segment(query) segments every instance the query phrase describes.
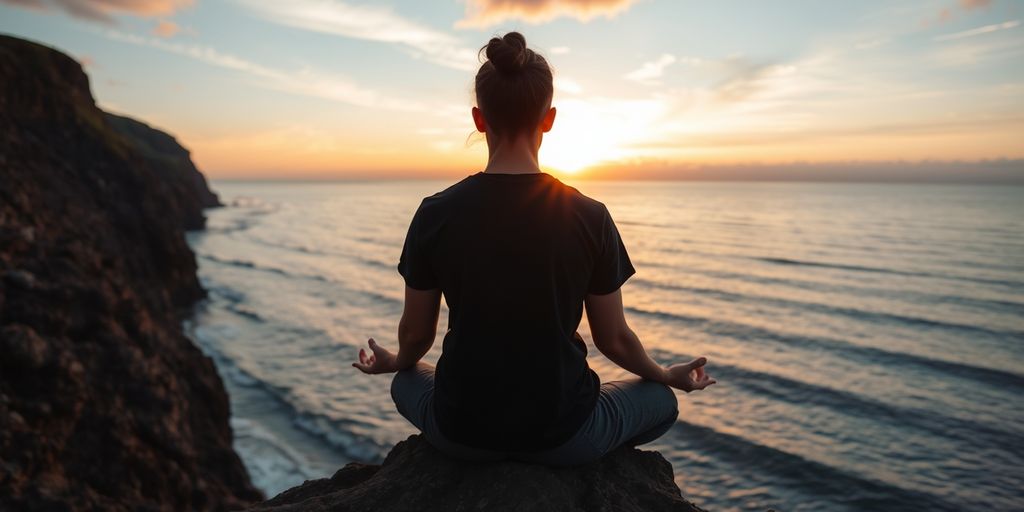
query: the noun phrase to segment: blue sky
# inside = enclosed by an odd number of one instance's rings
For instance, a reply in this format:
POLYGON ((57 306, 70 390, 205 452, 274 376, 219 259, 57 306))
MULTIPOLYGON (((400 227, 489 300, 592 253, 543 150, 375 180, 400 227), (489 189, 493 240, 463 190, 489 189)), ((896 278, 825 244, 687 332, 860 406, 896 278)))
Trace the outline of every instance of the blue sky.
POLYGON ((200 167, 213 176, 346 176, 369 172, 400 175, 460 175, 482 166, 486 151, 470 120, 472 76, 479 65, 475 52, 490 36, 517 29, 555 66, 557 120, 542 149, 542 161, 557 171, 575 172, 602 165, 668 165, 915 160, 973 160, 1024 157, 1024 2, 1015 0, 875 1, 721 1, 637 0, 389 2, 220 0, 0 0, 0 31, 55 46, 84 62, 101 107, 140 118, 174 134, 191 150, 200 167))

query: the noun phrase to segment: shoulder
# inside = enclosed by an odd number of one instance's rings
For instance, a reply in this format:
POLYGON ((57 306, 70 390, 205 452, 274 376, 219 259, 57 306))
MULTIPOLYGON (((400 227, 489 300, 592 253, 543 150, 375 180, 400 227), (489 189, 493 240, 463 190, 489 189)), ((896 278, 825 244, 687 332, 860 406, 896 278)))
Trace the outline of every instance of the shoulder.
POLYGON ((577 189, 560 181, 556 178, 551 178, 561 190, 563 195, 573 207, 573 209, 587 216, 588 218, 601 220, 609 215, 606 205, 600 201, 584 194, 577 189))
POLYGON ((457 206, 462 197, 466 195, 474 185, 474 176, 470 175, 442 190, 423 198, 416 212, 416 217, 423 218, 435 218, 443 215, 457 206))
POLYGON ((423 198, 421 202, 421 208, 426 207, 436 207, 455 200, 461 193, 465 189, 466 189, 471 181, 472 176, 469 176, 441 190, 423 198))

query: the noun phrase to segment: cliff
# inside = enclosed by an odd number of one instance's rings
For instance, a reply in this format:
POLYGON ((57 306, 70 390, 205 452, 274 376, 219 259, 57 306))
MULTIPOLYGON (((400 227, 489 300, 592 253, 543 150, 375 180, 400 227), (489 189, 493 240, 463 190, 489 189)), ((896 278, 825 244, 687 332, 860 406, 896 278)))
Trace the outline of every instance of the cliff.
POLYGON ((136 121, 104 113, 94 105, 86 75, 78 63, 56 50, 12 37, 0 36, 0 387, 0 510, 219 510, 242 507, 261 498, 232 447, 228 399, 213 364, 181 333, 181 316, 204 292, 197 279, 195 258, 184 240, 184 230, 203 227, 202 208, 218 202, 184 150, 169 136, 136 121))
POLYGON ((371 510, 379 512, 417 511, 439 511, 452 512, 485 510, 494 512, 517 511, 658 512, 662 511, 699 512, 703 510, 683 498, 674 482, 671 465, 657 453, 623 447, 595 463, 579 467, 555 468, 511 462, 468 464, 447 459, 418 435, 396 445, 381 466, 350 463, 328 479, 308 481, 250 509, 255 512, 330 511, 338 512, 371 510))
POLYGON ((134 152, 149 162, 152 170, 158 174, 160 184, 166 189, 171 211, 175 212, 185 230, 201 229, 206 225, 202 209, 221 206, 218 196, 210 190, 204 176, 195 166, 191 160, 189 152, 176 141, 172 136, 133 119, 108 113, 103 113, 107 126, 119 134, 132 148, 134 152))

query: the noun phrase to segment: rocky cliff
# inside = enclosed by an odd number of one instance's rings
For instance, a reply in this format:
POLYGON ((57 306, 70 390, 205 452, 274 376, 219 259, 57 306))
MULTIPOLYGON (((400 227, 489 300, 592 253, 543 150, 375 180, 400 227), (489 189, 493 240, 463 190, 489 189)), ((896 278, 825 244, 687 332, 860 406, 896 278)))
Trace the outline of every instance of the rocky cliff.
POLYGON ((350 463, 330 478, 306 482, 250 509, 263 512, 333 511, 338 512, 371 510, 378 512, 419 511, 456 512, 460 511, 523 512, 535 511, 594 512, 658 512, 662 511, 699 512, 703 510, 683 498, 674 482, 671 465, 657 453, 623 447, 593 464, 569 468, 554 468, 510 462, 468 464, 447 459, 418 435, 396 445, 381 466, 350 463))
POLYGON ((203 227, 202 208, 218 202, 182 148, 169 136, 133 120, 104 113, 94 105, 86 75, 78 63, 56 50, 15 38, 0 36, 0 510, 220 510, 242 507, 261 498, 232 447, 228 400, 213 364, 181 333, 181 314, 204 293, 196 277, 196 260, 185 242, 183 230, 203 227))

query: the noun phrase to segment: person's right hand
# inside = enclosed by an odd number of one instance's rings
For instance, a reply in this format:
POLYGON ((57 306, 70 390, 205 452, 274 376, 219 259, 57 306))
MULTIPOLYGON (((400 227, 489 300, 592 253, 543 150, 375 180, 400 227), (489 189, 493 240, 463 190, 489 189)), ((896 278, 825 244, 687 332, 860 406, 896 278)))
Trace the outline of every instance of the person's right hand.
POLYGON ((718 382, 709 375, 703 370, 708 360, 704 357, 700 357, 690 362, 674 364, 666 369, 667 379, 666 384, 670 386, 684 391, 688 393, 695 390, 702 390, 711 385, 718 382))
POLYGON ((398 357, 391 352, 377 344, 373 338, 369 338, 368 343, 372 353, 368 355, 365 350, 361 348, 358 355, 359 361, 352 364, 356 368, 367 374, 373 374, 392 373, 398 371, 396 363, 398 357))

